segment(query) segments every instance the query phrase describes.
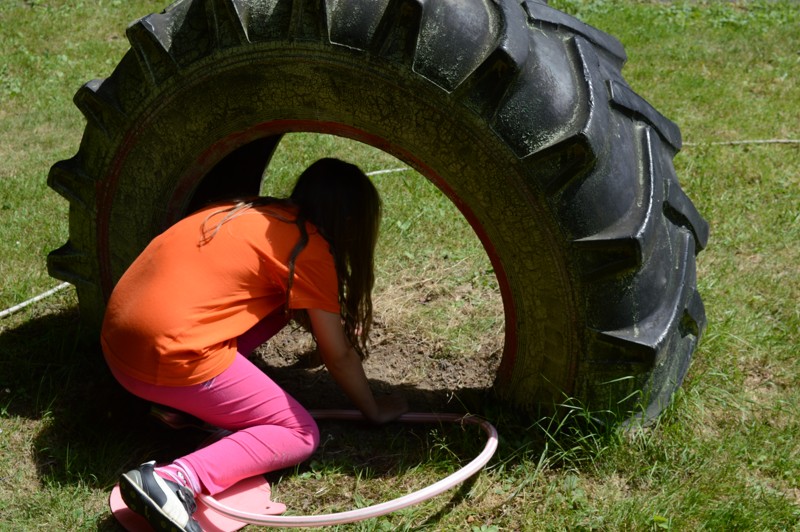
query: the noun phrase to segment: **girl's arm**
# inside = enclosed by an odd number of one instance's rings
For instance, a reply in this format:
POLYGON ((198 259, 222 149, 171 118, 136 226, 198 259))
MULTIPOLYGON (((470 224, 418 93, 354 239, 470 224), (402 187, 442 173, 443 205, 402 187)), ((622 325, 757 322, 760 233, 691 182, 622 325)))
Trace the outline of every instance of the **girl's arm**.
POLYGON ((318 309, 308 309, 311 325, 324 363, 336 382, 359 410, 371 421, 381 423, 393 420, 408 410, 405 398, 396 394, 375 398, 370 388, 359 356, 347 339, 339 315, 318 309))

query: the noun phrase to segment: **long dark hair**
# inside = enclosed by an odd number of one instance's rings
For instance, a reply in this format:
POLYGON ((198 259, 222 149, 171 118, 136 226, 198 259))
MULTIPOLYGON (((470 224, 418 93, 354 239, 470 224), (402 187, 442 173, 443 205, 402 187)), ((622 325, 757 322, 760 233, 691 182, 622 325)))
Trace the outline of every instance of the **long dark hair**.
POLYGON ((373 308, 371 296, 374 283, 374 255, 381 215, 382 204, 378 192, 366 174, 355 165, 333 158, 323 158, 313 163, 298 177, 290 197, 286 199, 263 197, 240 203, 226 210, 227 214, 213 232, 203 240, 209 241, 225 222, 244 210, 254 206, 281 204, 295 205, 299 211, 296 219, 283 221, 296 223, 300 231, 300 236, 290 255, 287 299, 292 286, 296 259, 308 243, 307 222, 312 224, 328 242, 334 259, 337 274, 340 311, 346 336, 362 359, 367 355, 367 341, 371 327, 373 308))
POLYGON ((332 158, 324 158, 315 162, 300 175, 290 196, 291 201, 299 207, 298 225, 303 228, 305 219, 312 223, 330 244, 337 271, 341 312, 347 337, 362 358, 367 355, 366 342, 370 331, 373 311, 371 296, 374 283, 374 255, 381 215, 381 201, 377 191, 370 180, 356 165, 332 158))

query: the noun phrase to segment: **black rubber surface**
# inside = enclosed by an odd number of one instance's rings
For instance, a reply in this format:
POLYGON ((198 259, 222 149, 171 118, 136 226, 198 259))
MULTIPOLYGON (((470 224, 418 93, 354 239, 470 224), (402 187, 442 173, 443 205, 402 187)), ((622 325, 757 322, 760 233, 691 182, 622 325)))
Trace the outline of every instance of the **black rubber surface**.
POLYGON ((696 289, 695 256, 707 243, 708 226, 681 189, 671 161, 681 145, 680 130, 631 89, 620 74, 626 55, 618 40, 538 1, 478 0, 183 0, 133 23, 126 32, 132 47, 107 79, 91 81, 77 92, 75 102, 88 121, 78 154, 53 166, 48 183, 71 202, 69 242, 48 257, 50 275, 77 285, 81 310, 91 328, 99 325, 106 300, 116 280, 153 236, 205 201, 258 191, 262 172, 282 134, 297 131, 331 133, 362 141, 397 156, 424 174, 453 200, 480 236, 497 273, 505 306, 506 342, 496 386, 512 403, 552 405, 571 395, 592 409, 621 409, 650 419, 662 410, 683 378, 706 321, 703 306, 696 289))

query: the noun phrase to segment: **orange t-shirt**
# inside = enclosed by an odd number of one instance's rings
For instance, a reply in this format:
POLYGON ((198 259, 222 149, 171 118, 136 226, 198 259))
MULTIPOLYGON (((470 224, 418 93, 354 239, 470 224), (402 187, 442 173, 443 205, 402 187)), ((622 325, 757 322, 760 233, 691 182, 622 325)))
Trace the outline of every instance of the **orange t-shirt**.
MULTIPOLYGON (((137 379, 157 385, 186 386, 201 383, 221 373, 231 364, 236 354, 236 338, 268 315, 282 308, 286 302, 289 256, 299 237, 299 229, 293 222, 296 212, 288 207, 276 205, 253 207, 242 211, 218 226, 227 213, 218 213, 225 206, 216 205, 190 215, 154 239, 133 263, 118 282, 108 303, 101 334, 101 342, 107 362, 114 369, 137 379), (203 242, 202 230, 204 222, 207 236, 220 227, 210 240, 203 242), (274 212, 285 219, 276 219, 274 212)), ((339 313, 338 286, 334 261, 327 242, 311 224, 308 224, 309 243, 296 259, 289 305, 293 310, 313 308, 339 313)))

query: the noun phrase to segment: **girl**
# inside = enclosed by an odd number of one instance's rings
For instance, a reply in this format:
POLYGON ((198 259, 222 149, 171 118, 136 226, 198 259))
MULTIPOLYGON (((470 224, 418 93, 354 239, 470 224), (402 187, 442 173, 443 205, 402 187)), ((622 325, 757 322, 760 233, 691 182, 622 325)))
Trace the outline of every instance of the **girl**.
POLYGON ((158 468, 151 461, 121 476, 121 494, 128 507, 146 517, 157 529, 194 531, 200 529, 192 517, 197 493, 217 494, 242 479, 297 464, 311 456, 319 442, 318 427, 305 409, 244 357, 286 325, 293 313, 306 313, 324 363, 346 395, 369 420, 378 423, 390 421, 407 411, 405 399, 396 395, 374 397, 361 366, 372 317, 373 258, 380 217, 380 197, 368 177, 354 165, 335 159, 320 159, 300 175, 289 199, 263 198, 208 207, 185 218, 153 240, 120 279, 108 303, 101 334, 103 353, 114 376, 127 390, 143 399, 176 408, 233 433, 215 443, 158 468))

